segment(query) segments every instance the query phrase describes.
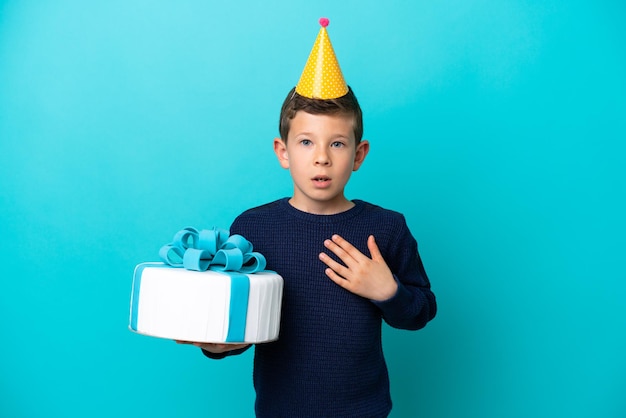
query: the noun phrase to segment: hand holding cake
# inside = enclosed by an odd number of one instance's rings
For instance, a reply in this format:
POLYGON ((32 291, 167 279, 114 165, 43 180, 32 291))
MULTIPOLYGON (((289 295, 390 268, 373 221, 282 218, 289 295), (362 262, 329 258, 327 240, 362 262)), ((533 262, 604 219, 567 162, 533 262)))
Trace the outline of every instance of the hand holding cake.
POLYGON ((237 344, 215 343, 206 343, 186 341, 176 340, 174 341, 178 344, 185 345, 192 345, 214 354, 219 354, 248 347, 251 344, 237 344))

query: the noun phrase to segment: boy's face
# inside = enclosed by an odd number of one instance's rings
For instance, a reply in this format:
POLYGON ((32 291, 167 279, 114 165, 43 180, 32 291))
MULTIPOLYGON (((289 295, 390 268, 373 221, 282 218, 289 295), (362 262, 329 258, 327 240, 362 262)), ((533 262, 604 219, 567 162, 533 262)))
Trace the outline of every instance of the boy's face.
POLYGON ((299 110, 292 120, 286 143, 278 138, 274 140, 274 150, 282 167, 289 169, 294 185, 294 194, 290 202, 296 208, 309 213, 326 214, 339 213, 352 207, 352 203, 345 198, 344 189, 352 172, 359 169, 369 150, 369 141, 361 141, 357 147, 353 129, 353 118, 345 115, 315 115, 299 110))

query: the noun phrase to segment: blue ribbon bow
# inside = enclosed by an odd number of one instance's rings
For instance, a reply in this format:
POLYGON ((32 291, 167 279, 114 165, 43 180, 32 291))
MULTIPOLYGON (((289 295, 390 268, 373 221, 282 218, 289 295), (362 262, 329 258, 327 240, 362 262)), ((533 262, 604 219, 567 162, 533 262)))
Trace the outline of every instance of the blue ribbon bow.
POLYGON ((222 271, 237 271, 243 273, 252 273, 263 271, 266 265, 266 261, 263 255, 257 252, 253 252, 253 245, 239 234, 230 236, 227 230, 217 228, 199 231, 191 227, 187 227, 177 233, 174 237, 173 242, 162 247, 159 252, 161 259, 166 263, 174 267, 183 267, 188 270, 203 271, 209 270, 222 271))
POLYGON ((190 226, 176 233, 172 242, 160 248, 159 255, 163 261, 173 267, 182 267, 189 270, 200 271, 212 270, 228 274, 231 278, 231 290, 229 314, 229 327, 226 342, 244 342, 248 300, 250 284, 247 274, 265 271, 266 261, 263 255, 257 252, 253 252, 253 245, 239 234, 230 236, 227 230, 216 228, 198 231, 190 226))

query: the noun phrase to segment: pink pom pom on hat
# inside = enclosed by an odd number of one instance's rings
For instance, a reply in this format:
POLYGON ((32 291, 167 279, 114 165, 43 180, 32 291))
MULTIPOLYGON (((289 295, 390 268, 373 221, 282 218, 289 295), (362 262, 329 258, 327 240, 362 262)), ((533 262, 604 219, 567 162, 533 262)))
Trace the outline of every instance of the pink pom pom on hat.
POLYGON ((326 29, 329 23, 329 19, 324 17, 319 19, 320 29, 317 37, 306 64, 296 88, 296 92, 302 96, 314 99, 332 99, 341 97, 348 93, 348 87, 345 81, 337 60, 326 29))

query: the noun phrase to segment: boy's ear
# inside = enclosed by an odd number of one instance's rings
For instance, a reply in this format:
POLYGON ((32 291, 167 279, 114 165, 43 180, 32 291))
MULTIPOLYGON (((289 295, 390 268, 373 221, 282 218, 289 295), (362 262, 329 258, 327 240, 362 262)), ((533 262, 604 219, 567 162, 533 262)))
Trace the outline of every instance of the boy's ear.
POLYGON ((275 138, 273 143, 274 151, 277 157, 282 168, 289 169, 289 162, 287 150, 286 145, 281 138, 275 138))
POLYGON ((354 163, 353 167, 353 171, 357 171, 362 164, 369 151, 370 147, 369 141, 363 139, 356 148, 354 163))

